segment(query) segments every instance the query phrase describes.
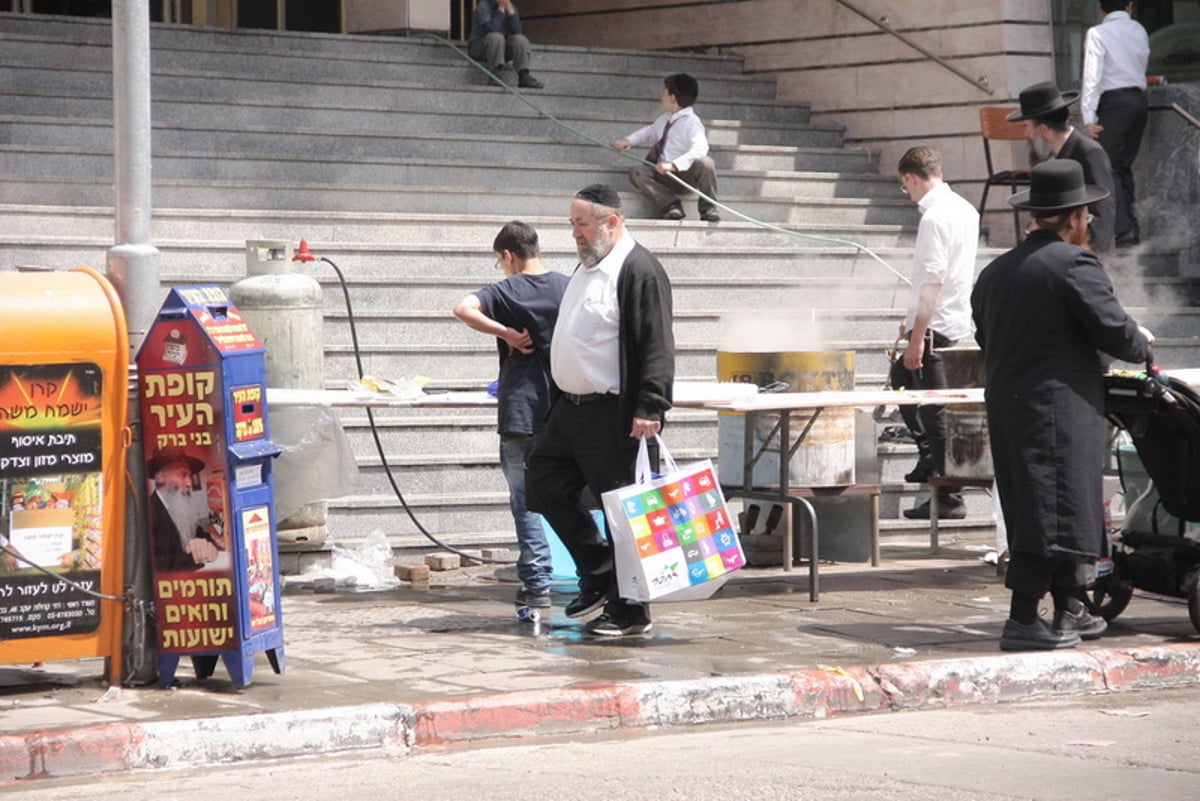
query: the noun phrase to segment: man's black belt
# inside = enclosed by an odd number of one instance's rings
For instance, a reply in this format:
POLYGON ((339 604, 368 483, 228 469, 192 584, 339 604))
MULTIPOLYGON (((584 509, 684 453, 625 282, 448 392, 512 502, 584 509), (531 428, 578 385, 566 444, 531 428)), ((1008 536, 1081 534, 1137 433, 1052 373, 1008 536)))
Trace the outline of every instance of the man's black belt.
POLYGON ((612 398, 613 399, 617 398, 617 395, 610 393, 599 393, 575 394, 563 392, 562 395, 566 400, 576 406, 612 398))
POLYGON ((1129 86, 1116 89, 1107 90, 1101 95, 1108 94, 1129 92, 1131 91, 1144 92, 1145 90, 1140 87, 1134 86, 1129 86))

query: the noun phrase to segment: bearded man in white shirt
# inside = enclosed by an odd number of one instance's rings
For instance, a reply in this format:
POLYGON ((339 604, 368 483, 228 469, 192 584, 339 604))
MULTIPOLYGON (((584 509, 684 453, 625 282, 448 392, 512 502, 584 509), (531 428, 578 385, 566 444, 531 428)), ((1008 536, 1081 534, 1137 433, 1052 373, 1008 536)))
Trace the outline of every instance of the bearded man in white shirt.
MULTIPOLYGON (((609 185, 593 184, 578 192, 570 204, 570 221, 580 260, 565 291, 551 340, 550 366, 555 392, 549 415, 526 464, 527 509, 543 514, 573 558, 579 578, 579 594, 564 607, 567 617, 582 618, 602 609, 604 613, 585 624, 585 632, 593 636, 616 637, 647 634, 652 628, 649 605, 620 597, 611 543, 600 533, 591 515, 582 507, 586 489, 597 503, 604 492, 633 483, 639 438, 651 438, 660 431, 672 402, 675 366, 671 283, 659 260, 626 230, 619 194, 609 185)), ((657 461, 657 448, 651 444, 652 461, 657 461)))
POLYGON ((1135 198, 1132 165, 1138 153, 1148 117, 1148 106, 1146 72, 1150 50, 1148 34, 1141 24, 1131 18, 1132 3, 1125 0, 1100 0, 1100 7, 1105 16, 1101 23, 1089 29, 1086 34, 1080 104, 1084 126, 1100 143, 1109 156, 1115 183, 1115 241, 1118 248, 1140 243, 1140 233, 1133 207, 1135 198))

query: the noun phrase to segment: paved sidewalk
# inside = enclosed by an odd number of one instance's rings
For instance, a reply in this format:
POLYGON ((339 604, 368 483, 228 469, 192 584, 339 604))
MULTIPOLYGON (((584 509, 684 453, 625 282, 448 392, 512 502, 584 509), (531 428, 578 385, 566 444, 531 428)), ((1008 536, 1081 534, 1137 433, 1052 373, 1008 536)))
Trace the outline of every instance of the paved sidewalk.
POLYGON ((321 594, 292 581, 283 600, 287 671, 276 676, 263 655, 257 656, 252 687, 233 689, 221 664, 210 680, 197 681, 184 659, 176 689, 128 688, 105 692, 100 659, 49 664, 39 669, 0 665, 0 785, 43 775, 70 776, 373 749, 400 755, 414 748, 498 738, 574 735, 613 729, 899 710, 1029 697, 1167 687, 1200 682, 1200 638, 1190 624, 1185 604, 1138 595, 1104 638, 1076 649, 1047 654, 1003 654, 997 646, 1009 595, 978 549, 952 545, 933 557, 922 547, 885 546, 882 567, 854 564, 822 565, 821 601, 808 602, 806 570, 746 569, 708 602, 655 605, 654 631, 648 637, 608 642, 581 637, 579 624, 561 615, 574 586, 556 585, 554 611, 539 625, 516 621, 511 601, 516 585, 496 581, 493 567, 476 567, 435 575, 432 588, 321 594))

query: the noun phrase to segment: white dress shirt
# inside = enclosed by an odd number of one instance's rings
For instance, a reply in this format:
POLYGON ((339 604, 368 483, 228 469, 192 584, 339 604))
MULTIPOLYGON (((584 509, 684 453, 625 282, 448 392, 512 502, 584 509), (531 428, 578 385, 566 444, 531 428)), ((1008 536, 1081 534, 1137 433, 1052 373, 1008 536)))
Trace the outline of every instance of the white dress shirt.
POLYGON ((580 264, 573 274, 563 296, 551 344, 551 375, 561 391, 573 394, 620 393, 620 369, 619 336, 620 314, 617 291, 618 278, 623 264, 635 245, 633 237, 626 231, 603 259, 590 269, 580 264))
POLYGON ((1107 91, 1132 87, 1143 89, 1147 87, 1146 74, 1150 48, 1148 34, 1142 25, 1133 20, 1126 11, 1116 11, 1108 13, 1101 23, 1086 32, 1080 104, 1084 125, 1095 124, 1101 95, 1107 91))
POLYGON ((925 194, 917 204, 921 214, 914 254, 912 273, 913 302, 907 313, 906 330, 912 331, 917 311, 916 305, 923 284, 941 284, 941 291, 929 327, 952 340, 959 340, 970 334, 971 316, 970 295, 973 282, 979 235, 979 216, 973 205, 951 190, 949 184, 941 183, 925 194))
POLYGON ((659 162, 671 162, 679 172, 686 172, 696 160, 707 155, 709 148, 703 123, 695 113, 693 108, 689 106, 671 114, 662 114, 651 124, 641 128, 626 137, 632 147, 652 146, 660 139, 668 121, 673 122, 659 162))

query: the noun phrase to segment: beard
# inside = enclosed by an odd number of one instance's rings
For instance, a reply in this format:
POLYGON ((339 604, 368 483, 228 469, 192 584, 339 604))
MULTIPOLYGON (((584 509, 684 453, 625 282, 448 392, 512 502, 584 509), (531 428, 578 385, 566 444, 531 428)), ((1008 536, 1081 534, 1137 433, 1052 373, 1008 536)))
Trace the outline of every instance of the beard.
POLYGON ((1046 161, 1052 158, 1054 154, 1049 143, 1043 138, 1039 136, 1029 142, 1028 148, 1029 154, 1030 164, 1035 165, 1046 161))
POLYGON ((1080 247, 1090 247, 1090 236, 1088 227, 1085 225, 1081 227, 1072 227, 1066 233, 1065 238, 1068 243, 1080 247))
POLYGON ((193 498, 190 489, 170 486, 163 486, 158 489, 159 495, 171 519, 178 531, 182 545, 186 545, 195 535, 196 528, 200 521, 201 517, 197 502, 199 498, 193 498))
POLYGON ((593 267, 605 257, 612 248, 612 239, 607 230, 600 228, 594 242, 589 245, 577 245, 577 254, 580 262, 587 268, 593 267))

